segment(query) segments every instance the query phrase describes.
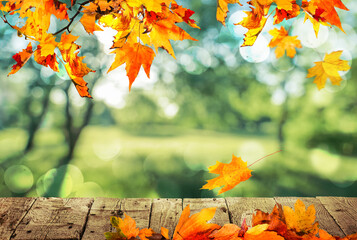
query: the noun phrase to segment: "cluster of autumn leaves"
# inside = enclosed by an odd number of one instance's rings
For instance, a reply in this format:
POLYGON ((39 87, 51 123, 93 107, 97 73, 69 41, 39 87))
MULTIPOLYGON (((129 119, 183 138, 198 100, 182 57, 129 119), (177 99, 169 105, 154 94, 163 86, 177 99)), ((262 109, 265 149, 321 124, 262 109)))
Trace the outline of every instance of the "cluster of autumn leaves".
MULTIPOLYGON (((252 46, 265 26, 269 17, 273 16, 274 20, 273 25, 278 24, 285 20, 292 19, 304 14, 305 21, 309 20, 312 24, 317 38, 319 31, 321 25, 328 26, 335 26, 344 32, 339 16, 335 8, 339 8, 343 10, 349 10, 340 0, 302 0, 299 5, 296 0, 253 0, 248 2, 252 11, 244 11, 247 15, 242 21, 236 24, 244 27, 248 29, 243 42, 242 46, 252 46)), ((343 51, 336 51, 331 53, 327 53, 322 61, 315 62, 315 66, 308 70, 307 78, 315 77, 314 82, 320 90, 324 88, 328 78, 333 85, 340 85, 342 79, 338 71, 348 71, 350 68, 348 61, 339 59, 343 51)), ((268 47, 275 48, 276 58, 280 58, 286 54, 288 57, 293 58, 296 54, 296 48, 301 48, 302 46, 298 36, 289 36, 289 31, 282 26, 279 28, 274 28, 268 32, 272 37, 268 47)), ((228 4, 240 4, 240 0, 218 0, 217 18, 223 25, 227 16, 228 8, 228 4)))
MULTIPOLYGON (((32 55, 37 63, 50 68, 54 71, 59 72, 58 63, 62 62, 69 76, 82 97, 91 97, 83 77, 92 72, 83 61, 84 57, 78 56, 80 47, 75 41, 79 38, 71 34, 72 23, 79 19, 85 30, 90 35, 95 31, 101 31, 104 26, 116 30, 112 47, 115 59, 108 72, 125 63, 130 89, 142 66, 148 77, 150 76, 150 68, 159 47, 175 57, 170 40, 196 40, 176 24, 184 23, 194 28, 199 28, 191 17, 194 12, 177 4, 175 0, 91 0, 83 1, 71 0, 70 6, 58 0, 9 0, 0 2, 1 19, 7 24, 18 31, 18 35, 22 36, 31 41, 25 49, 13 56, 16 62, 9 74, 14 74, 29 60, 32 55), (67 23, 64 27, 53 33, 48 32, 52 15, 67 23), (7 16, 16 14, 26 22, 22 27, 8 21, 7 16)), ((248 29, 242 46, 252 46, 262 31, 269 17, 273 16, 275 25, 285 20, 295 18, 301 14, 305 14, 305 20, 311 21, 317 37, 320 25, 335 26, 343 31, 340 19, 335 8, 348 10, 341 0, 303 0, 298 4, 296 0, 252 0, 247 2, 252 10, 244 12, 248 15, 238 24, 248 29)), ((342 52, 338 51, 326 55, 324 59, 309 70, 307 77, 315 77, 314 81, 320 89, 324 87, 327 79, 331 79, 332 84, 339 85, 342 79, 338 71, 346 71, 350 68, 347 61, 340 59, 342 52)), ((297 36, 289 36, 289 31, 282 27, 269 31, 273 38, 268 46, 275 49, 276 57, 281 58, 285 53, 291 58, 295 56, 297 48, 302 48, 297 36)), ((225 25, 229 4, 241 4, 239 0, 217 0, 217 20, 225 25)))
POLYGON ((173 0, 154 0, 150 1, 142 0, 91 0, 78 3, 72 0, 70 8, 58 0, 10 0, 8 1, 0 1, 0 10, 6 13, 2 17, 5 22, 18 31, 19 35, 38 43, 34 50, 30 41, 27 48, 13 56, 16 62, 9 75, 17 72, 29 59, 33 55, 36 62, 42 65, 49 67, 54 71, 58 72, 58 62, 62 60, 68 74, 82 97, 91 97, 88 91, 87 83, 82 78, 94 70, 89 69, 83 61, 84 57, 78 56, 80 46, 75 43, 78 37, 66 32, 71 32, 71 25, 75 20, 77 16, 81 14, 80 22, 88 34, 102 30, 101 26, 111 28, 117 31, 113 41, 112 47, 115 59, 108 72, 125 63, 128 77, 131 86, 138 74, 142 66, 149 78, 150 68, 155 55, 154 49, 163 48, 174 57, 174 52, 169 40, 182 40, 186 39, 195 40, 186 32, 175 24, 184 22, 193 27, 198 28, 191 16, 194 12, 179 5, 173 0), (48 32, 51 20, 51 14, 60 20, 67 20, 68 24, 63 28, 53 34, 48 32), (19 14, 19 17, 24 19, 25 25, 21 27, 12 24, 6 19, 7 14, 19 14), (77 12, 70 18, 68 14, 75 6, 79 5, 77 12), (61 53, 62 58, 56 55, 56 49, 61 53))
MULTIPOLYGON (((252 219, 252 227, 247 226, 245 219, 240 227, 234 224, 226 224, 222 226, 208 222, 214 217, 216 208, 210 208, 202 209, 201 211, 190 216, 190 209, 189 205, 185 207, 173 234, 173 240, 285 240, 357 240, 357 233, 347 236, 343 238, 331 236, 327 231, 319 228, 318 222, 315 222, 315 210, 314 205, 310 205, 307 209, 302 201, 297 200, 293 209, 287 206, 276 204, 272 212, 267 213, 257 209, 252 219)), ((132 218, 125 214, 125 218, 111 217, 111 224, 117 230, 114 232, 106 232, 105 236, 107 240, 126 240, 139 238, 142 240, 165 239, 170 239, 168 229, 161 227, 161 233, 156 233, 151 229, 140 229, 136 227, 136 223, 132 218)))

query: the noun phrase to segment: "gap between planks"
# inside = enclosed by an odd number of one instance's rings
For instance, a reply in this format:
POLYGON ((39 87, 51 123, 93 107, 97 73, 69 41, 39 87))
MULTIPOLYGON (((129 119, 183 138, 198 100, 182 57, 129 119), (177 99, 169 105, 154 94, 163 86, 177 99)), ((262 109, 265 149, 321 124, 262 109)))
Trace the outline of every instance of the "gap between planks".
MULTIPOLYGON (((121 199, 99 198, 94 199, 90 198, 82 199, 82 201, 88 201, 91 203, 82 212, 84 219, 83 224, 78 231, 77 237, 72 239, 81 239, 85 240, 98 239, 104 239, 104 232, 109 231, 115 231, 111 228, 110 221, 110 216, 116 216, 123 217, 123 212, 135 219, 138 227, 143 228, 151 227, 155 232, 160 232, 161 226, 168 228, 171 237, 181 214, 183 208, 190 203, 191 215, 199 211, 203 208, 212 207, 217 207, 215 216, 212 222, 222 225, 229 223, 240 225, 245 217, 249 225, 255 209, 260 209, 266 212, 271 212, 276 202, 292 208, 298 197, 252 198, 241 198, 243 197, 229 198, 195 199, 121 199), (90 233, 92 231, 96 232, 96 234, 90 233), (100 213, 98 217, 96 214, 100 213)), ((316 215, 321 227, 334 235, 342 237, 352 233, 357 232, 357 209, 357 198, 327 197, 319 197, 315 198, 299 198, 308 206, 314 203, 316 210, 316 215)), ((10 228, 11 234, 5 239, 17 239, 16 234, 19 230, 22 235, 26 229, 26 225, 32 220, 35 211, 34 207, 41 208, 41 202, 51 199, 55 202, 61 202, 61 198, 32 198, 33 200, 29 206, 18 217, 16 224, 10 228)), ((55 216, 48 221, 47 233, 51 228, 51 224, 58 224, 55 216)), ((52 212, 61 215, 61 209, 52 212)), ((72 208, 81 207, 77 204, 73 204, 72 208)), ((59 239, 69 239, 63 237, 59 239)))

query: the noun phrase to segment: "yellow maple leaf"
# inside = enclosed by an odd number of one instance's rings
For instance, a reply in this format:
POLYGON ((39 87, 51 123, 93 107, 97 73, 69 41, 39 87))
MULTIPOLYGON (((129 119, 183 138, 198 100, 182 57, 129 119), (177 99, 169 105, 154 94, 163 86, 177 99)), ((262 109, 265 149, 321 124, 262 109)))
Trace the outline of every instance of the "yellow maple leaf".
POLYGON ((228 4, 233 4, 237 3, 241 5, 239 0, 217 0, 217 6, 216 19, 224 25, 225 25, 225 20, 227 16, 228 10, 228 4))
POLYGON ((277 58, 278 58, 282 57, 285 53, 286 52, 288 57, 292 58, 294 57, 296 53, 296 49, 294 48, 302 48, 300 40, 297 39, 297 36, 288 36, 288 33, 283 26, 280 29, 280 30, 276 28, 268 32, 273 36, 273 37, 268 46, 272 48, 276 47, 275 53, 277 58))
POLYGON ((315 205, 311 205, 306 209, 304 203, 300 200, 298 199, 294 206, 295 207, 295 211, 291 208, 287 206, 284 206, 283 209, 285 217, 287 228, 293 230, 299 234, 311 234, 309 233, 316 234, 318 231, 318 222, 314 223, 315 221, 315 216, 316 212, 314 206, 315 205))
POLYGON ((251 177, 251 171, 247 166, 247 162, 245 162, 239 157, 232 155, 232 159, 231 163, 227 164, 217 161, 215 165, 208 168, 210 173, 220 174, 221 175, 213 179, 207 180, 207 184, 205 184, 201 189, 207 189, 211 190, 217 187, 225 186, 217 193, 220 194, 229 190, 230 190, 238 184, 243 181, 245 181, 251 177))
POLYGON ((267 21, 267 17, 266 16, 268 13, 271 3, 271 1, 265 0, 255 0, 247 2, 251 5, 251 11, 244 11, 247 15, 242 21, 234 25, 240 25, 248 29, 248 31, 245 35, 244 42, 241 46, 252 46, 263 29, 267 21))
POLYGON ((340 77, 339 71, 347 71, 351 68, 350 67, 347 60, 341 60, 340 57, 343 51, 336 51, 329 54, 326 54, 323 61, 315 62, 315 66, 309 69, 308 72, 307 78, 315 77, 314 82, 317 86, 319 90, 325 87, 325 86, 327 79, 331 79, 330 80, 333 85, 339 85, 342 80, 341 75, 340 77))

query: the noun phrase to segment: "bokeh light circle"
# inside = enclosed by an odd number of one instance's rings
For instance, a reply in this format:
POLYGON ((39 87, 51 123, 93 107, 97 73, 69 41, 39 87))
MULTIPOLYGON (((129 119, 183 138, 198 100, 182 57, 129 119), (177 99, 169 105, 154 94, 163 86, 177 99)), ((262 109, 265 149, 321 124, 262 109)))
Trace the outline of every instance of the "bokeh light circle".
POLYGON ((240 47, 239 50, 241 55, 246 61, 254 63, 257 63, 265 61, 269 56, 270 52, 270 48, 268 46, 268 41, 265 37, 261 35, 257 39, 253 46, 248 46, 240 47))
MULTIPOLYGON (((67 165, 64 165, 59 168, 58 169, 54 168, 48 171, 43 175, 39 178, 36 184, 36 189, 38 196, 51 195, 55 195, 61 197, 66 197, 70 195, 72 191, 73 187, 73 181, 70 173, 77 171, 72 169, 70 167, 68 173, 67 171, 67 165), (60 189, 58 193, 53 192, 52 185, 53 187, 54 182, 58 182, 59 176, 63 174, 64 175, 62 183, 60 189)), ((78 180, 81 177, 77 177, 78 180)))
POLYGON ((32 171, 27 167, 23 165, 15 165, 10 167, 5 171, 4 176, 4 180, 6 185, 10 190, 11 191, 15 193, 24 193, 26 192, 33 186, 34 180, 32 171))
POLYGON ((99 158, 104 161, 108 161, 113 159, 119 155, 121 150, 121 148, 119 140, 111 141, 113 140, 107 141, 109 140, 102 140, 100 141, 96 141, 92 143, 93 150, 95 154, 99 158))
POLYGON ((185 52, 180 55, 178 60, 183 67, 185 71, 191 74, 197 75, 201 74, 207 70, 212 64, 212 59, 211 55, 206 49, 199 47, 189 47, 185 52))
POLYGON ((327 26, 320 25, 320 27, 317 38, 312 24, 309 20, 304 21, 304 18, 300 18, 298 19, 297 19, 292 32, 292 36, 298 36, 300 41, 303 46, 311 48, 316 48, 320 46, 326 42, 328 40, 329 36, 329 30, 327 26))

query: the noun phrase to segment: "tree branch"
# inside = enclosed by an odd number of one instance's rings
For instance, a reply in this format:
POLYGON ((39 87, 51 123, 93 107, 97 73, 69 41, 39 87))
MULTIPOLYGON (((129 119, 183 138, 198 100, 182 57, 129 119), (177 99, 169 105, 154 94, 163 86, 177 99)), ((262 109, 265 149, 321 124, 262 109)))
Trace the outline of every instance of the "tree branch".
POLYGON ((85 5, 89 3, 95 1, 93 0, 89 0, 79 4, 80 5, 77 11, 70 19, 70 21, 66 26, 54 33, 52 34, 55 35, 56 35, 65 30, 66 30, 70 33, 71 32, 69 28, 72 24, 77 16, 80 14, 83 7, 85 5))

